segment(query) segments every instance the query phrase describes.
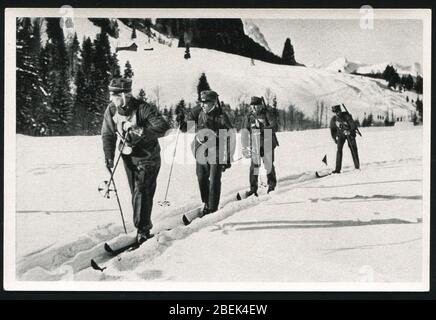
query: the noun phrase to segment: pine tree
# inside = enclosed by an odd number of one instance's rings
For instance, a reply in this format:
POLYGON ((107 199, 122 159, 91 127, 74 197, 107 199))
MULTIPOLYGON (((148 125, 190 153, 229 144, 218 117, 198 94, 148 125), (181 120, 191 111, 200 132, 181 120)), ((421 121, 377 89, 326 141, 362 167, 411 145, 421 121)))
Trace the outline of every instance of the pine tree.
POLYGON ((162 114, 167 121, 168 119, 168 111, 167 107, 164 107, 162 114))
POLYGON ((393 86, 400 82, 399 76, 397 72, 393 66, 389 65, 388 64, 382 74, 382 78, 386 80, 386 81, 392 85, 388 85, 390 86, 393 86), (394 79, 394 80, 391 79, 395 78, 394 79))
POLYGON ((138 100, 145 102, 147 101, 145 90, 141 88, 140 90, 137 99, 138 97, 138 100))
POLYGON ((373 123, 373 115, 374 114, 370 113, 367 118, 367 126, 371 126, 373 123))
POLYGON ((422 76, 418 75, 416 78, 416 83, 415 81, 414 89, 415 89, 417 93, 422 94, 423 92, 423 80, 422 76))
POLYGON ((75 78, 78 70, 79 64, 79 59, 80 45, 77 37, 77 33, 75 33, 73 38, 72 41, 68 47, 68 54, 69 66, 68 64, 69 75, 71 83, 75 83, 75 78))
POLYGON ((35 105, 40 109, 37 112, 37 123, 41 124, 39 132, 46 135, 50 134, 48 128, 48 124, 50 116, 49 96, 50 92, 49 81, 49 60, 50 58, 48 52, 47 47, 41 47, 41 50, 38 56, 38 70, 40 81, 40 88, 41 98, 40 103, 35 105))
POLYGON ((394 88, 399 84, 401 80, 397 72, 395 70, 391 77, 388 83, 388 87, 392 87, 394 88))
POLYGON ((81 134, 85 135, 89 133, 88 116, 88 107, 87 103, 90 103, 88 94, 87 89, 85 84, 87 81, 85 74, 83 71, 82 67, 80 67, 77 73, 76 78, 76 93, 74 107, 73 134, 81 134))
POLYGON ((184 35, 182 34, 179 38, 178 47, 185 47, 184 35))
POLYGON ((109 99, 109 92, 108 87, 111 76, 111 70, 113 70, 113 66, 111 66, 113 56, 111 52, 107 33, 102 28, 102 32, 99 34, 94 42, 95 52, 93 62, 96 71, 93 74, 93 79, 95 86, 95 104, 94 113, 95 117, 93 122, 91 125, 93 134, 99 134, 103 116, 103 114, 107 106, 109 99))
POLYGON ((419 96, 416 101, 416 111, 418 112, 420 121, 422 122, 423 120, 423 105, 422 100, 419 99, 419 96))
POLYGON ((129 61, 127 60, 126 64, 125 65, 124 74, 124 78, 132 78, 134 74, 133 69, 132 71, 132 67, 129 61))
POLYGON ((187 59, 191 58, 190 51, 189 43, 188 45, 187 43, 186 48, 184 58, 187 59))
POLYGON ((95 96, 96 86, 93 75, 95 71, 94 60, 95 49, 90 38, 88 37, 83 40, 81 52, 81 63, 78 69, 76 80, 76 93, 74 109, 75 113, 74 122, 74 127, 76 134, 92 134, 96 132, 96 129, 93 124, 98 123, 97 115, 95 114, 99 109, 95 96))
POLYGON ((32 24, 32 27, 30 43, 30 54, 34 56, 38 56, 40 53, 42 48, 41 35, 41 19, 36 17, 32 24))
POLYGON ((40 18, 33 18, 30 48, 30 56, 33 64, 36 70, 37 77, 35 79, 36 81, 33 85, 34 90, 32 90, 30 94, 33 112, 34 128, 31 133, 35 135, 43 135, 48 134, 47 120, 48 116, 47 107, 47 94, 48 88, 46 84, 47 82, 48 68, 48 60, 45 49, 42 47, 41 34, 41 26, 44 20, 40 18))
POLYGON ((413 82, 413 77, 409 74, 406 79, 405 82, 405 86, 406 90, 410 90, 409 91, 413 89, 414 81, 413 82))
POLYGON ((68 133, 71 119, 73 115, 72 104, 72 97, 70 91, 70 81, 68 73, 68 56, 63 31, 60 25, 59 18, 46 18, 47 22, 47 32, 48 40, 46 47, 48 58, 48 76, 47 81, 50 92, 48 102, 48 106, 51 110, 49 127, 50 129, 50 134, 63 135, 68 133))
POLYGON ((111 72, 110 70, 111 76, 112 78, 119 77, 121 77, 121 72, 118 59, 116 53, 113 53, 111 57, 110 62, 111 72))
POLYGON ((199 79, 199 82, 197 86, 198 100, 199 102, 201 99, 201 95, 200 97, 201 92, 207 90, 211 90, 211 89, 207 80, 205 73, 202 73, 199 79))
POLYGON ((16 98, 17 120, 17 127, 16 129, 18 133, 30 133, 28 129, 33 128, 35 123, 33 117, 33 111, 32 104, 30 100, 30 94, 36 82, 37 84, 37 72, 30 55, 29 56, 31 35, 31 18, 22 18, 17 20, 16 49, 16 98))
POLYGON ((175 113, 176 115, 181 113, 185 113, 186 111, 186 105, 184 99, 181 99, 177 105, 176 104, 175 113))
POLYGON ((174 121, 173 117, 174 113, 172 108, 171 107, 168 111, 167 117, 167 121, 170 126, 170 127, 174 127, 174 121))
POLYGON ((296 62, 294 54, 294 49, 291 43, 291 42, 290 38, 287 38, 285 42, 282 54, 282 64, 289 65, 296 65, 296 62))

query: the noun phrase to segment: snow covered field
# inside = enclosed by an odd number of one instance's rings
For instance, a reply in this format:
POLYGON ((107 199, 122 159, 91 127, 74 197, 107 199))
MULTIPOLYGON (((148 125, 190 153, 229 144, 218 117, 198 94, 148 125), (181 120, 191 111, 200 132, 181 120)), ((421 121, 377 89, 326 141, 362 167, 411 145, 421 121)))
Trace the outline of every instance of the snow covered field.
MULTIPOLYGON (((104 200, 97 191, 97 186, 108 176, 105 170, 100 137, 55 137, 39 138, 17 135, 16 242, 16 275, 19 280, 138 280, 158 282, 235 282, 279 282, 283 284, 303 282, 421 282, 423 277, 422 162, 422 127, 361 128, 363 138, 358 138, 358 147, 362 165, 361 170, 353 170, 349 148, 344 146, 344 174, 315 179, 314 171, 322 166, 321 159, 326 153, 330 166, 334 166, 336 147, 326 129, 307 131, 279 133, 280 146, 276 151, 276 165, 279 182, 277 190, 271 194, 236 202, 232 200, 236 191, 248 189, 248 161, 239 161, 223 174, 222 209, 185 227, 181 221, 181 213, 200 203, 193 159, 189 151, 191 136, 181 135, 168 199, 172 205, 167 208, 158 207, 157 201, 163 200, 175 139, 173 133, 161 139, 163 161, 159 177, 153 214, 154 232, 160 232, 136 251, 123 253, 119 258, 109 259, 104 252, 102 243, 117 236, 122 237, 123 229, 115 198, 104 200), (102 273, 89 268, 91 257, 107 269, 102 273)), ((121 166, 115 177, 129 229, 133 231, 130 197, 124 172, 121 166)))

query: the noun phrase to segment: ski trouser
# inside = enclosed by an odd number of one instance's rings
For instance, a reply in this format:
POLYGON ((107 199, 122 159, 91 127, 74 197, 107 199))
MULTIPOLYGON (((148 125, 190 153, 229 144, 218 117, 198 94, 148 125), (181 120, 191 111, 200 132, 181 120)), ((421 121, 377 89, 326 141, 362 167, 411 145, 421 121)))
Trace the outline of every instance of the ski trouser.
POLYGON ((269 187, 275 189, 277 182, 276 173, 274 163, 274 149, 270 150, 272 151, 264 154, 262 147, 260 151, 260 157, 259 155, 256 162, 256 155, 252 155, 249 174, 250 187, 250 191, 257 192, 258 188, 258 181, 259 169, 261 165, 261 161, 263 162, 264 166, 267 171, 267 182, 269 187))
POLYGON ((210 163, 200 164, 198 161, 196 164, 196 172, 200 191, 202 202, 206 204, 212 213, 218 209, 220 197, 221 189, 221 183, 222 169, 220 164, 208 164, 210 163))
POLYGON ((358 169, 360 168, 360 165, 357 146, 355 136, 351 135, 347 136, 343 135, 339 135, 337 138, 337 145, 336 166, 336 171, 339 172, 341 171, 342 163, 342 154, 343 146, 346 140, 347 140, 352 156, 355 168, 358 169))
POLYGON ((133 218, 134 226, 141 232, 149 231, 152 227, 151 216, 154 196, 157 184, 157 178, 160 168, 160 158, 149 160, 142 158, 127 156, 123 155, 123 159, 125 170, 127 175, 128 181, 132 196, 133 218))

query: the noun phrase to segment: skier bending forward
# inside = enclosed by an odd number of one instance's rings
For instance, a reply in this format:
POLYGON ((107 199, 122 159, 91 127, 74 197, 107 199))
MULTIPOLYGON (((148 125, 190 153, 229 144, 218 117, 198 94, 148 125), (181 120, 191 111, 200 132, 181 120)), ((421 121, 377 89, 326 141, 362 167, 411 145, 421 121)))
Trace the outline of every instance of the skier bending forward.
MULTIPOLYGON (((156 182, 161 163, 158 138, 164 136, 169 127, 168 123, 164 120, 155 107, 134 98, 131 93, 131 79, 116 78, 111 81, 109 88, 111 101, 105 112, 101 131, 106 165, 109 169, 113 169, 117 134, 127 141, 122 153, 122 157, 132 196, 133 216, 133 221, 137 231, 137 242, 141 244, 152 236, 150 232, 152 225, 151 217, 154 193, 156 189, 156 182)), ((123 144, 120 140, 119 150, 123 144)))
POLYGON ((333 173, 340 173, 342 164, 342 154, 343 146, 346 140, 351 151, 354 164, 355 168, 359 170, 360 166, 358 152, 356 141, 356 136, 357 126, 352 118, 351 114, 345 111, 342 113, 340 105, 336 105, 332 107, 332 111, 336 114, 332 118, 330 124, 331 135, 333 139, 337 145, 336 167, 333 173))

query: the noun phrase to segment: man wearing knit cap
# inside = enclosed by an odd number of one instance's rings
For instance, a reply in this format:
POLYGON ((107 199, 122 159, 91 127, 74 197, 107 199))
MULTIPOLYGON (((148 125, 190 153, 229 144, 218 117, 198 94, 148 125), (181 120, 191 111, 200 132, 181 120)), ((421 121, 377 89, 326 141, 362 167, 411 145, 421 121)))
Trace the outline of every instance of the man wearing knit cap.
POLYGON ((106 165, 111 170, 114 166, 114 159, 117 137, 120 137, 119 150, 123 144, 124 138, 126 142, 125 147, 121 151, 124 165, 132 195, 133 217, 134 224, 137 229, 137 242, 141 244, 153 235, 149 232, 152 228, 151 215, 154 195, 156 188, 156 182, 161 163, 158 138, 163 136, 170 127, 155 107, 133 97, 131 93, 132 81, 127 78, 114 78, 110 83, 109 88, 111 101, 105 112, 101 131, 106 165))

